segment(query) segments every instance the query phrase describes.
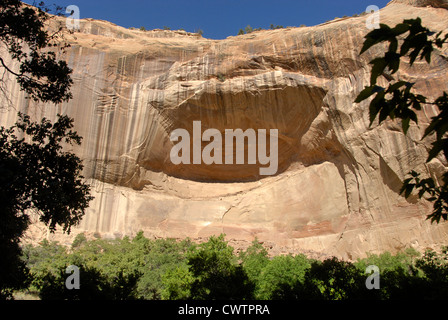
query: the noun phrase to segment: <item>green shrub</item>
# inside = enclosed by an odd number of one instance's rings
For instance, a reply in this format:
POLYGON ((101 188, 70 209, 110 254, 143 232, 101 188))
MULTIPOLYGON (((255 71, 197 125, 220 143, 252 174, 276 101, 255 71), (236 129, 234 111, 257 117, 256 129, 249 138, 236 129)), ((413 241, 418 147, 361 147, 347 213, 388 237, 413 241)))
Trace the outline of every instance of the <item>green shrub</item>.
POLYGON ((301 287, 305 279, 305 275, 312 262, 303 255, 298 255, 294 256, 290 255, 285 256, 278 256, 271 259, 262 270, 260 275, 258 278, 256 296, 257 298, 265 300, 276 299, 293 299, 297 298, 296 293, 296 288, 301 287))
POLYGON ((191 288, 191 297, 194 299, 204 300, 215 299, 252 299, 253 285, 241 265, 237 262, 237 258, 233 253, 233 248, 224 241, 224 234, 217 237, 211 236, 209 241, 198 246, 189 251, 187 255, 187 262, 191 273, 194 278, 191 288))
POLYGON ((392 300, 401 299, 448 299, 448 248, 444 248, 440 254, 429 249, 421 256, 414 250, 409 250, 392 255, 387 252, 377 255, 371 254, 353 263, 333 258, 320 261, 310 259, 301 254, 269 257, 267 250, 256 239, 248 248, 237 255, 224 239, 224 235, 210 237, 208 241, 196 246, 188 239, 181 241, 170 239, 149 240, 140 232, 132 240, 128 237, 113 240, 97 239, 88 241, 83 234, 78 235, 70 248, 63 246, 56 242, 42 241, 38 246, 24 245, 22 260, 29 271, 27 282, 29 291, 37 294, 42 299, 58 299, 73 300, 96 299, 128 300, 133 299, 268 299, 308 299, 329 300, 374 299, 392 300), (380 289, 368 290, 366 286, 366 268, 371 264, 380 268, 380 289), (80 273, 80 289, 68 290, 65 285, 67 277, 66 268, 71 265, 78 266, 80 273))
POLYGON ((163 287, 162 295, 162 299, 167 300, 184 300, 192 298, 191 292, 191 288, 193 284, 194 280, 193 276, 189 271, 188 267, 186 264, 177 267, 173 269, 169 269, 162 277, 163 287))
POLYGON ((239 257, 241 264, 249 278, 253 283, 258 283, 262 270, 266 267, 269 262, 268 252, 256 238, 249 247, 244 251, 240 253, 239 257))
POLYGON ((87 242, 87 239, 84 233, 79 233, 75 238, 73 242, 72 243, 72 249, 74 249, 81 246, 87 242))
POLYGON ((354 263, 360 270, 364 270, 370 265, 376 265, 382 271, 386 271, 395 270, 401 268, 405 270, 409 270, 412 265, 414 260, 420 255, 415 249, 409 248, 403 252, 399 252, 393 256, 390 252, 385 252, 378 255, 374 254, 368 254, 366 258, 359 259, 354 263))

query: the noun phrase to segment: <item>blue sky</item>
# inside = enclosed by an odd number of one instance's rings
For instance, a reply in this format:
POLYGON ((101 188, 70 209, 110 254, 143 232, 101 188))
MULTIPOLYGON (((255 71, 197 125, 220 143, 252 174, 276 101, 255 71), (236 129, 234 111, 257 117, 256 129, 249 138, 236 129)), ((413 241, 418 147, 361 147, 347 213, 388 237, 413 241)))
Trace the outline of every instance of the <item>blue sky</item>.
MULTIPOLYGON (((367 5, 376 5, 381 9, 390 1, 386 0, 305 0, 301 1, 285 0, 180 0, 111 0, 107 1, 87 0, 44 0, 47 5, 54 3, 61 6, 75 5, 79 6, 81 18, 91 18, 107 20, 124 27, 139 27, 143 26, 147 29, 162 28, 166 26, 172 29, 183 29, 190 32, 194 32, 201 28, 204 32, 203 37, 214 39, 223 39, 229 36, 237 34, 240 28, 244 29, 248 25, 254 28, 260 27, 265 29, 269 28, 270 24, 286 26, 299 26, 303 24, 310 26, 318 24, 337 17, 348 16, 365 11, 367 5)), ((24 1, 30 4, 34 1, 24 1)))

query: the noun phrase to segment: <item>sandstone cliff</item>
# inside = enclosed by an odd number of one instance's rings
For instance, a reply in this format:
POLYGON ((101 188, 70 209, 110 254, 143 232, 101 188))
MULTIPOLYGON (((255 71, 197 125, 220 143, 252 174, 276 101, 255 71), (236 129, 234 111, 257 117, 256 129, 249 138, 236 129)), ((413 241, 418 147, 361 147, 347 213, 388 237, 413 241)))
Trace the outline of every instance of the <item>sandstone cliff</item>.
MULTIPOLYGON (((446 164, 439 159, 425 163, 429 141, 421 142, 423 131, 436 110, 429 106, 419 116, 419 126, 412 125, 406 137, 401 133, 400 123, 389 121, 381 125, 368 126, 368 103, 354 104, 357 95, 370 81, 370 59, 380 54, 384 47, 376 46, 360 57, 359 53, 367 30, 365 16, 339 19, 316 26, 261 31, 217 41, 180 31, 143 31, 126 29, 105 21, 82 19, 80 31, 68 37, 71 47, 64 56, 74 70, 71 102, 56 106, 30 103, 12 80, 8 82, 9 96, 3 100, 0 124, 9 126, 16 120, 16 111, 25 111, 37 119, 45 116, 54 120, 57 113, 65 113, 74 118, 77 132, 84 137, 82 147, 73 149, 85 162, 84 176, 90 180, 95 198, 81 224, 74 232, 96 232, 105 236, 132 235, 141 230, 155 237, 198 238, 226 232, 228 239, 251 241, 255 237, 273 245, 299 251, 313 251, 352 259, 367 252, 392 251, 411 246, 419 249, 448 243, 448 224, 432 225, 424 219, 432 207, 430 203, 404 198, 398 193, 406 173, 413 169, 437 176, 446 170, 446 164), (260 177, 257 165, 172 165, 169 155, 171 148, 170 133, 178 127, 191 131, 193 120, 201 120, 203 128, 230 129, 279 129, 279 170, 276 176, 260 177)), ((443 8, 445 1, 428 1, 394 1, 380 11, 382 24, 394 25, 406 18, 421 17, 424 25, 435 31, 448 30, 448 11, 443 8)), ((416 82, 416 89, 428 97, 435 97, 448 90, 448 71, 447 50, 435 52, 431 65, 416 62, 412 69, 404 62, 399 76, 416 82)))

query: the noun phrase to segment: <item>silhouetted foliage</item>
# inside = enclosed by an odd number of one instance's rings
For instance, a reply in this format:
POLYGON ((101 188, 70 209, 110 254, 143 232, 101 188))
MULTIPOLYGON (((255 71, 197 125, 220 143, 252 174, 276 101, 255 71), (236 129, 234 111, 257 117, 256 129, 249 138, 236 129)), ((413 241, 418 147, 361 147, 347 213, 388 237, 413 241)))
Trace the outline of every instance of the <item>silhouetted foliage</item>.
POLYGON ((248 299, 252 298, 253 285, 241 265, 236 262, 236 258, 233 254, 233 248, 227 245, 223 235, 216 237, 212 236, 208 242, 202 244, 187 253, 187 263, 194 280, 191 285, 191 298, 194 299, 204 300, 217 299, 221 300, 226 299, 248 299))
MULTIPOLYGON (((422 26, 420 18, 406 20, 392 28, 384 24, 380 24, 380 28, 372 31, 366 35, 361 54, 373 46, 386 41, 389 45, 383 57, 378 57, 369 62, 372 66, 370 84, 361 91, 355 101, 358 103, 373 96, 369 107, 370 126, 378 116, 379 124, 387 119, 401 119, 402 131, 406 134, 410 126, 410 120, 418 124, 416 111, 422 110, 422 106, 432 104, 439 110, 439 114, 433 117, 422 138, 435 134, 436 139, 429 151, 427 162, 443 153, 446 162, 448 158, 448 139, 445 134, 448 130, 448 94, 445 92, 439 97, 433 101, 428 101, 428 98, 420 94, 414 94, 412 90, 415 83, 407 81, 395 79, 393 75, 399 70, 401 58, 405 57, 409 58, 409 63, 411 67, 417 59, 424 60, 429 64, 431 60, 431 55, 436 48, 442 48, 448 41, 448 32, 442 37, 442 30, 437 34, 422 26), (378 85, 377 80, 381 75, 391 84, 386 88, 378 85)), ((433 222, 439 223, 441 218, 448 220, 448 172, 444 174, 440 183, 431 177, 420 179, 420 173, 411 170, 409 178, 405 179, 401 191, 408 198, 414 190, 418 190, 418 194, 420 198, 424 197, 433 202, 433 212, 427 217, 433 222)))
POLYGON ((263 246, 256 238, 249 247, 244 251, 240 252, 239 257, 241 264, 246 271, 249 278, 253 283, 259 283, 259 278, 264 267, 269 263, 269 259, 268 252, 263 246))
POLYGON ((297 298, 329 300, 345 300, 362 299, 369 291, 366 289, 364 272, 357 268, 352 263, 340 260, 336 258, 333 258, 322 261, 314 261, 306 274, 303 288, 297 288, 302 295, 297 298))
POLYGON ((295 256, 289 255, 273 257, 266 266, 262 269, 258 278, 256 295, 258 299, 269 300, 273 299, 277 300, 292 299, 298 299, 297 293, 295 289, 302 286, 305 280, 305 275, 312 262, 303 255, 297 255, 295 256))
POLYGON ((447 248, 438 253, 428 249, 421 257, 416 251, 408 250, 392 255, 386 252, 379 255, 370 255, 355 262, 349 262, 332 257, 321 261, 307 258, 304 254, 269 257, 266 250, 257 240, 251 246, 237 255, 224 239, 224 234, 218 237, 212 236, 207 242, 197 245, 188 240, 178 241, 171 239, 148 240, 141 232, 132 239, 126 238, 113 240, 84 240, 82 236, 77 238, 83 240, 69 249, 53 242, 44 241, 38 246, 25 246, 23 257, 32 275, 29 290, 38 294, 41 299, 64 299, 68 300, 91 299, 149 299, 184 300, 188 299, 205 300, 215 299, 308 300, 343 300, 448 299, 448 257, 447 248), (80 289, 67 289, 64 284, 68 276, 65 272, 68 265, 77 265, 80 271, 80 289), (379 267, 379 289, 367 289, 366 281, 370 273, 366 273, 366 267, 373 264, 379 267))
MULTIPOLYGON (((15 76, 22 89, 35 101, 58 103, 69 100, 72 96, 70 92, 70 87, 73 81, 70 76, 72 72, 65 61, 56 59, 56 52, 43 49, 59 46, 59 50, 64 50, 68 45, 60 46, 62 26, 57 30, 51 33, 45 24, 52 17, 46 12, 50 10, 42 2, 37 8, 25 5, 20 0, 2 0, 0 4, 0 40, 5 44, 12 59, 19 63, 19 69, 16 70, 5 61, 4 57, 0 57, 0 68, 2 67, 15 76)), ((61 14, 59 6, 56 10, 56 14, 61 14)))
MULTIPOLYGON (((260 27, 256 28, 252 28, 249 24, 245 29, 239 29, 237 36, 238 35, 242 35, 251 33, 255 31, 260 31, 264 29, 260 27)), ((270 27, 271 30, 279 29, 283 29, 284 27, 280 25, 273 26, 275 25, 271 24, 270 27)), ((305 25, 301 25, 301 27, 303 26, 305 25)))
POLYGON ((0 211, 0 251, 3 257, 0 264, 2 268, 0 274, 2 289, 12 285, 11 281, 18 283, 25 283, 22 277, 24 270, 18 259, 20 255, 19 241, 26 230, 30 222, 29 214, 31 209, 38 214, 40 220, 53 230, 59 225, 67 232, 80 221, 91 199, 89 186, 83 182, 81 171, 83 167, 79 158, 73 154, 62 151, 62 143, 73 144, 80 144, 81 138, 72 130, 73 120, 65 116, 59 116, 58 121, 53 124, 44 118, 40 123, 30 121, 28 116, 19 113, 19 120, 16 125, 8 129, 0 127, 0 200, 1 204, 0 211), (28 142, 23 138, 17 138, 21 135, 26 135, 28 142))
POLYGON ((285 28, 281 25, 277 25, 271 24, 270 27, 271 30, 280 29, 285 28))
MULTIPOLYGON (((73 130, 73 119, 59 115, 55 124, 44 118, 39 122, 32 122, 29 116, 19 113, 18 121, 10 128, 0 127, 0 256, 0 298, 10 300, 12 291, 27 286, 28 272, 19 258, 21 253, 19 242, 30 222, 29 214, 32 210, 53 232, 59 224, 66 233, 80 221, 91 198, 89 194, 89 186, 83 182, 81 160, 73 154, 62 150, 63 145, 79 145, 82 139, 73 130)), ((71 75, 72 71, 65 61, 55 59, 57 54, 47 49, 54 47, 62 51, 68 46, 60 44, 62 27, 50 32, 47 23, 51 18, 44 3, 40 3, 38 8, 31 7, 17 0, 5 0, 0 2, 0 39, 7 49, 7 54, 0 56, 0 69, 4 69, 4 74, 12 74, 29 97, 36 101, 58 103, 69 100, 72 96, 69 90, 72 83, 71 75), (7 64, 10 60, 19 65, 18 70, 7 64)), ((62 9, 57 6, 56 13, 62 9)), ((2 77, 0 84, 4 84, 2 77)))

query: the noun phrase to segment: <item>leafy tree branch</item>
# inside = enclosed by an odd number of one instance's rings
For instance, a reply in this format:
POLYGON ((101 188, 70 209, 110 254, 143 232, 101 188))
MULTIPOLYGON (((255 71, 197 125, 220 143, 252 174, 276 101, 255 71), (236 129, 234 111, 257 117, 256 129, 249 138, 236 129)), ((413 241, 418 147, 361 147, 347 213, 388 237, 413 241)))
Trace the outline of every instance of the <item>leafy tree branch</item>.
MULTIPOLYGON (((406 20, 392 28, 384 24, 380 24, 380 28, 372 31, 366 35, 360 54, 365 52, 374 45, 384 42, 389 43, 388 49, 382 57, 378 57, 369 62, 372 66, 371 71, 370 86, 366 86, 358 95, 355 102, 359 103, 372 97, 369 108, 370 127, 377 117, 380 123, 388 119, 401 119, 402 131, 406 134, 412 121, 418 124, 418 119, 416 111, 420 111, 424 105, 432 104, 438 108, 439 112, 437 116, 433 117, 422 138, 435 134, 436 140, 429 151, 427 163, 442 153, 448 160, 448 141, 446 134, 448 127, 448 96, 446 92, 432 102, 426 96, 412 92, 415 83, 401 80, 395 80, 393 75, 399 70, 401 59, 407 56, 411 67, 417 60, 423 60, 430 64, 432 53, 438 48, 442 48, 448 41, 448 33, 442 36, 442 31, 436 33, 423 26, 420 18, 406 20), (377 80, 382 75, 389 83, 387 88, 378 85, 377 80)), ((448 220, 448 173, 443 174, 441 186, 433 178, 419 179, 420 173, 412 171, 410 179, 405 179, 401 191, 406 197, 410 196, 413 190, 417 190, 420 198, 425 197, 434 204, 433 212, 427 217, 433 222, 439 223, 441 218, 448 220)))

